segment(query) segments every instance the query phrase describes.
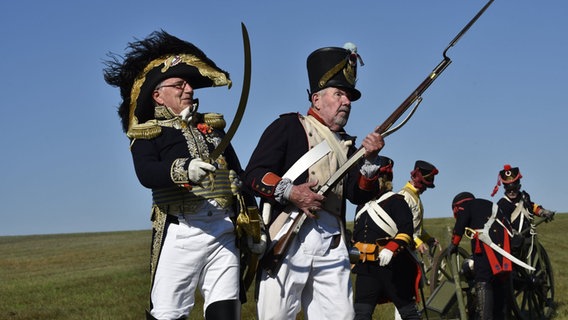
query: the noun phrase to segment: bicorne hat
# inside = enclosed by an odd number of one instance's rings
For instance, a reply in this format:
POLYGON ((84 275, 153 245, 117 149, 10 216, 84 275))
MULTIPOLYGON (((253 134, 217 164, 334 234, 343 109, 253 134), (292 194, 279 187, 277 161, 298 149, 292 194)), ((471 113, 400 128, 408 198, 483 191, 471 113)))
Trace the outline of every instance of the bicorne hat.
POLYGON ((362 60, 358 53, 355 45, 347 42, 343 48, 337 47, 326 47, 318 49, 311 53, 307 59, 307 66, 310 88, 308 92, 310 102, 311 100, 311 95, 316 92, 328 87, 338 87, 351 93, 351 101, 357 101, 361 96, 360 91, 355 88, 357 77, 357 66, 358 60, 362 66, 362 60))
MULTIPOLYGON (((108 56, 113 59, 105 62, 104 77, 107 83, 120 89, 122 101, 118 109, 118 113, 122 121, 122 126, 128 137, 133 138, 140 136, 156 135, 156 132, 148 132, 143 124, 147 121, 155 118, 152 94, 158 84, 167 78, 178 77, 187 81, 193 89, 218 86, 231 86, 231 82, 228 72, 222 70, 199 49, 191 43, 184 41, 162 30, 151 33, 147 38, 129 43, 124 59, 120 61, 119 56, 110 52, 108 56)), ((159 126, 153 126, 152 131, 159 131, 159 126)))

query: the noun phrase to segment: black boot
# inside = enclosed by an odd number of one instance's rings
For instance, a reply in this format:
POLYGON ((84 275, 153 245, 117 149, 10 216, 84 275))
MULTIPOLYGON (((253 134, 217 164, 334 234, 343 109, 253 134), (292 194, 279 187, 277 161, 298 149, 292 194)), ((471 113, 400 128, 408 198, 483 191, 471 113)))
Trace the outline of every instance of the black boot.
POLYGON ((476 296, 476 313, 479 320, 493 320, 493 290, 491 284, 487 282, 478 282, 475 284, 476 296))
POLYGON ((355 310, 355 319, 353 320, 371 320, 373 317, 373 311, 375 310, 375 306, 371 304, 361 303, 357 303, 352 306, 355 310))
POLYGON ((146 320, 157 320, 156 318, 152 316, 150 312, 147 309, 146 312, 146 320))
POLYGON ((241 304, 239 300, 225 300, 221 301, 217 301, 209 305, 206 310, 205 315, 205 320, 240 320, 241 316, 241 304))
POLYGON ((372 316, 375 306, 370 304, 359 303, 355 303, 354 306, 355 316, 354 320, 371 320, 372 316))
POLYGON ((400 315, 403 320, 420 320, 421 318, 416 305, 417 304, 413 303, 396 309, 398 310, 400 315))
MULTIPOLYGON (((152 316, 150 312, 146 310, 146 320, 159 320, 157 319, 156 318, 152 316)), ((181 317, 175 320, 184 320, 188 319, 184 316, 181 317)))

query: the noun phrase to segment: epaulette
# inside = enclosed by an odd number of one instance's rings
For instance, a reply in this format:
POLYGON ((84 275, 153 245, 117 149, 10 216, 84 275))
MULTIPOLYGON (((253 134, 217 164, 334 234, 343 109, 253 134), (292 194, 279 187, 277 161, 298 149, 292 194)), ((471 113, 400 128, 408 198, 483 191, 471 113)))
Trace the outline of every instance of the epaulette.
POLYGON ((226 122, 224 119, 223 115, 219 113, 204 113, 203 116, 203 122, 217 130, 223 130, 226 126, 226 122))
POLYGON ((138 124, 134 125, 128 130, 127 134, 128 138, 133 139, 151 139, 156 137, 160 135, 162 130, 157 120, 150 120, 142 124, 138 124))
MULTIPOLYGON (((137 124, 133 126, 128 130, 127 135, 130 139, 151 139, 157 137, 161 134, 162 130, 162 125, 166 123, 170 123, 173 121, 180 121, 175 119, 157 120, 153 119, 146 122, 142 124, 137 124)), ((226 125, 223 115, 218 113, 205 113, 199 115, 203 122, 215 129, 219 130, 223 130, 226 125)))

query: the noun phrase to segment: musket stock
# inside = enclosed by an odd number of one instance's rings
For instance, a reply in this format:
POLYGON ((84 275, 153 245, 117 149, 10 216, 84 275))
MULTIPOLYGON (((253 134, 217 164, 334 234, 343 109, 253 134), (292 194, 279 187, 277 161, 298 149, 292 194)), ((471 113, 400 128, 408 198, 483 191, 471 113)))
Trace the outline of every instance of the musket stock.
POLYGON ((307 218, 306 214, 302 212, 295 218, 288 232, 283 235, 265 254, 262 259, 261 264, 270 276, 274 276, 277 274, 280 267, 283 259, 292 241, 298 232, 303 222, 307 218))
MULTIPOLYGON (((491 4, 495 0, 490 0, 484 6, 452 40, 443 52, 443 59, 412 93, 408 96, 380 126, 376 128, 375 132, 379 133, 385 137, 397 130, 388 131, 399 118, 415 103, 420 103, 422 95, 447 67, 452 63, 451 59, 447 55, 447 51, 456 44, 459 40, 479 18, 491 4)), ((287 250, 306 217, 305 213, 301 212, 295 219, 294 224, 289 230, 272 248, 268 250, 263 259, 265 268, 270 275, 275 275, 287 250)), ((365 149, 361 147, 318 189, 317 193, 323 195, 330 191, 365 154, 365 149)))

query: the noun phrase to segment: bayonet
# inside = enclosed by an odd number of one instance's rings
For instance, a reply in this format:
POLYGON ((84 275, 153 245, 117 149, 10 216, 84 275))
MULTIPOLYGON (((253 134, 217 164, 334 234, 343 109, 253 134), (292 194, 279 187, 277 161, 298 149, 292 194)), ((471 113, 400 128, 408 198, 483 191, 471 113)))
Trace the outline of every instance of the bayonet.
MULTIPOLYGON (((466 25, 453 39, 443 51, 443 59, 423 81, 403 102, 374 132, 382 134, 383 138, 398 130, 404 124, 408 121, 422 100, 422 95, 447 67, 451 64, 452 60, 447 55, 447 51, 456 44, 471 27, 487 9, 494 0, 490 0, 484 6, 466 25), (401 124, 390 130, 388 129, 413 105, 415 105, 410 114, 401 124)), ((336 185, 340 180, 365 154, 365 149, 361 147, 355 154, 351 156, 349 160, 343 165, 323 184, 318 193, 323 195, 336 185)))

